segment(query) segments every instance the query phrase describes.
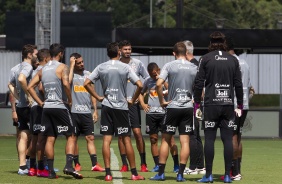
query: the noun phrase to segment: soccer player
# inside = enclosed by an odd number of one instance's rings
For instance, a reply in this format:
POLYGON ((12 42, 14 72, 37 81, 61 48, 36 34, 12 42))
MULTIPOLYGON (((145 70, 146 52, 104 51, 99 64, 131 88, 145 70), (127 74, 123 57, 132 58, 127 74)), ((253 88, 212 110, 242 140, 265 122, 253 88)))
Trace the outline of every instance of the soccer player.
POLYGON ((29 94, 27 90, 27 86, 32 76, 33 69, 36 68, 36 64, 33 62, 37 56, 37 46, 28 44, 23 46, 22 53, 22 58, 23 60, 15 74, 15 80, 14 78, 16 90, 14 90, 14 95, 17 99, 18 96, 18 103, 16 108, 16 112, 18 117, 19 141, 18 146, 18 151, 20 163, 20 168, 19 166, 18 174, 23 175, 28 174, 28 169, 26 159, 27 148, 29 147, 29 128, 28 124, 30 119, 30 107, 33 102, 33 100, 29 94))
MULTIPOLYGON (((203 146, 202 141, 200 136, 199 123, 200 123, 197 118, 194 117, 194 130, 192 134, 190 136, 190 166, 185 168, 184 174, 205 174, 203 151, 203 146)), ((199 63, 194 57, 193 53, 194 47, 192 42, 188 40, 183 41, 183 42, 185 45, 187 50, 186 55, 186 59, 197 66, 198 68, 199 63)))
POLYGON ((62 134, 66 136, 67 140, 65 151, 66 155, 66 165, 64 169, 64 173, 72 176, 78 179, 83 179, 82 175, 75 171, 72 165, 75 145, 76 143, 76 127, 73 125, 70 114, 69 109, 72 105, 72 101, 71 92, 69 81, 69 69, 67 65, 60 63, 64 55, 64 47, 60 44, 55 43, 50 46, 50 54, 52 59, 34 76, 28 87, 29 94, 30 93, 39 106, 43 107, 41 127, 41 131, 43 132, 43 135, 47 136, 47 139, 45 147, 45 152, 49 169, 49 174, 48 178, 53 179, 58 178, 54 170, 54 146, 56 139, 58 135, 62 134), (36 86, 40 83, 41 80, 44 91, 44 103, 38 96, 34 88, 36 86))
POLYGON ((158 80, 156 84, 156 88, 161 106, 166 107, 166 111, 163 129, 162 130, 162 140, 160 149, 159 166, 159 173, 149 179, 154 180, 165 180, 165 176, 164 172, 168 155, 169 150, 169 146, 172 137, 175 133, 177 128, 178 128, 181 147, 180 156, 180 165, 178 173, 176 179, 179 183, 185 181, 183 177, 183 173, 190 153, 189 142, 189 136, 193 130, 193 106, 192 97, 193 93, 192 89, 195 77, 197 71, 197 67, 190 62, 186 60, 186 47, 183 42, 179 42, 174 45, 173 50, 173 54, 177 59, 164 65, 162 69, 158 80), (164 100, 162 87, 166 80, 168 80, 168 101, 164 100))
MULTIPOLYGON (((97 162, 96 148, 94 142, 94 122, 97 122, 98 117, 98 113, 97 108, 96 99, 89 94, 83 85, 85 80, 90 74, 90 72, 84 69, 84 63, 83 58, 79 53, 74 53, 70 55, 70 70, 69 81, 71 85, 72 98, 73 104, 71 110, 73 123, 77 126, 77 136, 84 133, 87 144, 87 148, 92 164, 91 171, 104 171, 105 169, 100 166, 97 162), (94 108, 93 116, 91 113, 91 101, 94 108)), ((78 146, 76 146, 77 150, 76 149, 74 157, 75 168, 76 172, 81 170, 80 162, 79 164, 78 146)))
MULTIPOLYGON (((145 144, 142 134, 141 129, 141 116, 140 107, 138 102, 134 102, 134 103, 129 109, 130 124, 136 141, 136 145, 140 155, 141 165, 141 172, 148 172, 146 161, 145 144)), ((127 40, 126 40, 119 42, 119 47, 121 51, 121 56, 120 61, 124 63, 129 65, 138 77, 142 76, 143 80, 149 76, 143 63, 139 60, 131 57, 132 49, 131 43, 127 40)), ((126 159, 125 147, 120 137, 118 142, 120 153, 122 159, 123 165, 120 171, 123 172, 128 171, 128 165, 126 159)), ((127 88, 127 100, 131 100, 133 96, 136 89, 136 86, 135 86, 128 81, 127 88)))
MULTIPOLYGON (((150 135, 151 148, 151 152, 154 160, 155 166, 152 170, 152 172, 159 172, 159 160, 158 137, 158 133, 161 129, 164 121, 165 111, 160 105, 157 92, 156 91, 156 81, 159 79, 160 69, 156 63, 153 62, 148 64, 147 69, 150 77, 146 78, 144 82, 140 97, 139 97, 141 105, 146 114, 146 133, 150 135), (144 96, 149 92, 148 99, 147 105, 144 101, 144 96)), ((178 155, 177 145, 175 143, 173 136, 169 145, 171 154, 173 158, 174 164, 173 172, 178 172, 179 168, 179 164, 178 155)), ((168 85, 166 82, 163 88, 163 92, 167 97, 167 91, 168 85)))
MULTIPOLYGON (((242 130, 249 108, 249 98, 253 96, 254 92, 254 90, 251 84, 250 77, 250 70, 249 66, 245 60, 241 59, 235 54, 233 41, 231 37, 227 37, 226 42, 228 50, 229 53, 235 57, 236 57, 239 62, 242 75, 243 93, 243 109, 242 114, 240 117, 236 114, 235 123, 237 125, 237 129, 235 132, 233 136, 233 151, 232 170, 232 174, 231 179, 234 180, 241 180, 242 176, 241 175, 241 171, 242 149, 242 145, 241 140, 242 130)), ((234 100, 235 108, 237 107, 236 98, 234 100)))
POLYGON ((238 108, 242 110, 243 102, 243 94, 241 76, 239 64, 237 59, 226 52, 225 35, 218 31, 211 33, 210 38, 209 53, 205 55, 201 58, 194 88, 194 101, 195 99, 194 112, 196 116, 199 112, 199 109, 203 88, 205 88, 204 105, 204 123, 205 143, 204 148, 205 158, 206 174, 198 182, 204 183, 213 182, 212 170, 214 154, 214 143, 216 136, 217 128, 220 128, 221 137, 224 147, 225 174, 224 179, 224 183, 231 183, 230 172, 233 153, 232 137, 233 133, 236 129, 234 111, 234 87, 236 93, 238 108))
MULTIPOLYGON (((30 131, 32 135, 31 143, 29 149, 30 147, 30 167, 28 175, 30 176, 47 177, 48 177, 49 173, 44 167, 44 161, 43 163, 45 145, 46 141, 46 137, 42 135, 41 130, 41 125, 42 107, 40 107, 34 100, 34 102, 31 107, 30 126, 30 131), (36 163, 36 156, 37 158, 37 166, 36 163)), ((40 49, 37 54, 37 58, 39 62, 39 66, 33 71, 32 76, 34 77, 38 71, 42 69, 42 68, 51 58, 50 53, 48 49, 40 49)), ((35 89, 37 94, 42 101, 44 101, 44 98, 43 91, 41 83, 35 89)))
POLYGON ((132 146, 131 139, 131 130, 129 122, 128 109, 128 105, 132 105, 138 97, 142 89, 142 84, 141 82, 130 66, 119 61, 120 55, 120 51, 117 42, 107 44, 107 54, 110 60, 97 66, 84 83, 86 90, 100 102, 102 102, 101 117, 101 125, 100 132, 103 136, 103 145, 102 150, 105 167, 106 172, 105 181, 111 181, 112 177, 110 167, 110 146, 112 139, 112 135, 120 136, 125 146, 127 157, 129 161, 130 166, 132 175, 131 178, 133 180, 144 180, 144 177, 138 175, 136 168, 134 151, 132 146), (131 100, 126 100, 126 88, 128 79, 134 84, 138 86, 131 100), (95 85, 93 88, 93 83, 95 84, 97 80, 100 80, 102 86, 103 92, 103 96, 98 95, 95 90, 95 85))

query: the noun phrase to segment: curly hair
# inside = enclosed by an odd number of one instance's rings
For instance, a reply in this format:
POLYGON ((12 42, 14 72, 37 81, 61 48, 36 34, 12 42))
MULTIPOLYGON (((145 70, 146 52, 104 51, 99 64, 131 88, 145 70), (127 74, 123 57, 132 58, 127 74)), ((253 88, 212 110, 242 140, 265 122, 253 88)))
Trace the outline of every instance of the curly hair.
POLYGON ((213 32, 210 36, 210 44, 208 48, 209 52, 216 50, 220 50, 227 51, 227 48, 225 36, 224 34, 218 31, 213 32))

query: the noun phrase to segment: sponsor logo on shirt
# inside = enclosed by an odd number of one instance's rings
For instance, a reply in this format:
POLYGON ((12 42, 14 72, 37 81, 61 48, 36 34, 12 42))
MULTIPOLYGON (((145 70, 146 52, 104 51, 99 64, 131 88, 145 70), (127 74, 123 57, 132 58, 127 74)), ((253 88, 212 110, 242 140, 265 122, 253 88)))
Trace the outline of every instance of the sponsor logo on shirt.
POLYGON ((87 90, 83 87, 85 86, 78 85, 74 85, 73 89, 74 87, 74 92, 87 92, 87 90))
POLYGON ((176 127, 170 125, 166 125, 166 129, 167 127, 166 132, 175 132, 176 131, 176 127))
POLYGON ((227 58, 217 55, 215 55, 215 60, 227 60, 227 58))
POLYGON ((107 88, 106 91, 111 92, 113 91, 116 92, 119 90, 117 89, 111 88, 107 88))
POLYGON ((215 126, 215 122, 213 122, 205 121, 205 128, 214 128, 215 126))
POLYGON ((128 127, 118 127, 117 130, 118 130, 118 134, 127 133, 128 133, 128 127))
POLYGON ((177 87, 176 92, 186 92, 184 93, 189 92, 189 90, 178 88, 177 87))
POLYGON ((229 88, 230 86, 230 84, 220 84, 216 83, 215 86, 215 88, 229 88))
POLYGON ((109 65, 107 66, 107 70, 118 70, 118 67, 113 66, 109 65))
POLYGON ((153 89, 151 89, 150 92, 150 96, 153 97, 158 97, 157 91, 153 89))
POLYGON ((107 131, 108 130, 108 126, 105 126, 101 125, 101 131, 107 131))
POLYGON ((189 68, 190 67, 180 64, 178 64, 178 69, 184 69, 188 70, 189 68))
POLYGON ((215 93, 216 91, 216 97, 218 98, 222 98, 229 97, 230 94, 229 89, 216 89, 215 93))
POLYGON ((68 131, 68 126, 57 126, 58 132, 59 133, 68 131))
POLYGON ((83 112, 90 111, 87 105, 81 105, 75 104, 75 110, 81 112, 83 112))

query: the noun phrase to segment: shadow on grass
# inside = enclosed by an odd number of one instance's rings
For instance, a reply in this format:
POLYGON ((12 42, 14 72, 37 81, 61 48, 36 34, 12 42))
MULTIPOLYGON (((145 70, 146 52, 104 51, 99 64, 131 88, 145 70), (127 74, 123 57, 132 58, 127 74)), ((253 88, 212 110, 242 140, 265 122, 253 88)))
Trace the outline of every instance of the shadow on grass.
MULTIPOLYGON (((129 180, 129 178, 127 177, 113 177, 113 180, 119 180, 117 179, 122 180, 129 180)), ((93 177, 93 178, 104 181, 105 178, 104 174, 103 176, 99 176, 93 177)))

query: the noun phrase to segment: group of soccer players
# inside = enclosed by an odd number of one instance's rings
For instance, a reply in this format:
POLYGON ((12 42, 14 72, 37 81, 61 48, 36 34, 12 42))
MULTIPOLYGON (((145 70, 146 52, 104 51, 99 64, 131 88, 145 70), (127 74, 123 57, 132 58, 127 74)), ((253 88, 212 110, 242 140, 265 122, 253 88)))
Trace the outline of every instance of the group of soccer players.
MULTIPOLYGON (((241 158, 239 154, 240 142, 240 133, 237 127, 242 127, 244 119, 238 125, 239 119, 246 117, 246 113, 242 113, 243 105, 243 88, 245 93, 255 93, 248 80, 246 86, 242 84, 243 73, 248 74, 248 67, 244 62, 245 70, 241 73, 237 56, 233 56, 226 51, 234 49, 228 46, 224 35, 219 32, 215 32, 210 35, 209 53, 203 56, 198 64, 193 55, 193 45, 190 41, 177 42, 172 49, 175 60, 164 65, 162 69, 155 63, 148 63, 147 70, 140 60, 131 57, 132 48, 129 41, 114 42, 107 44, 107 53, 109 60, 98 65, 92 73, 84 69, 83 57, 78 53, 71 54, 69 67, 61 62, 63 58, 65 49, 61 44, 52 44, 49 49, 42 49, 38 51, 35 45, 25 45, 22 50, 23 61, 11 69, 9 88, 16 100, 12 104, 13 119, 18 125, 19 133, 17 146, 20 163, 18 174, 23 175, 46 177, 53 179, 58 177, 54 170, 54 145, 58 135, 66 135, 66 164, 63 172, 77 179, 84 178, 79 172, 81 168, 78 151, 77 136, 83 134, 87 142, 87 148, 92 164, 91 171, 105 171, 105 181, 113 181, 110 166, 110 146, 113 135, 117 136, 122 163, 121 172, 129 171, 128 160, 132 175, 131 180, 144 180, 145 178, 137 173, 134 150, 131 141, 132 130, 140 156, 140 172, 148 172, 146 161, 145 143, 141 131, 141 120, 140 105, 146 114, 146 133, 150 135, 151 151, 155 165, 151 172, 159 172, 149 180, 165 180, 165 166, 170 150, 174 163, 173 171, 177 173, 176 180, 180 182, 185 181, 183 174, 204 174, 203 178, 197 181, 204 183, 213 182, 212 168, 214 153, 214 143, 217 128, 220 127, 224 148, 225 173, 222 179, 227 183, 241 179, 239 165, 241 158), (102 152, 105 169, 97 161, 97 155, 94 140, 94 123, 98 121, 97 101, 101 102, 101 122, 100 132, 103 136, 102 152), (199 135, 199 119, 201 120, 205 134, 205 144, 204 155, 201 139, 199 135), (173 136, 178 128, 180 143, 180 160, 178 156, 178 149, 173 136), (95 84, 99 79, 101 83, 104 94, 98 94, 95 89, 95 84), (158 146, 158 131, 162 132, 160 148, 158 146), (26 163, 26 155, 30 156, 30 168, 26 163), (44 155, 47 159, 48 171, 43 161, 44 155), (190 154, 190 166, 185 168, 190 154), (91 106, 95 108, 92 116, 91 112, 91 106), (140 81, 140 76, 144 78, 144 83, 140 81), (234 109, 234 100, 237 104, 234 109), (33 137, 29 140, 30 133, 33 137), (205 168, 203 155, 205 157, 205 168)), ((247 102, 244 97, 244 108, 247 108, 247 102)))

